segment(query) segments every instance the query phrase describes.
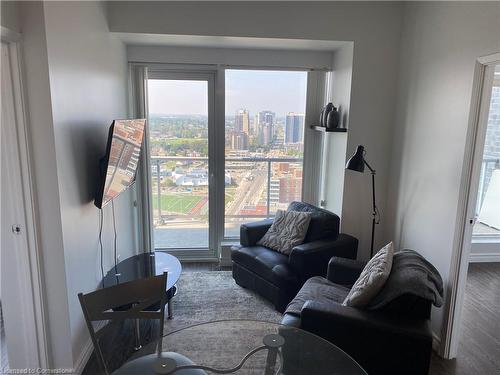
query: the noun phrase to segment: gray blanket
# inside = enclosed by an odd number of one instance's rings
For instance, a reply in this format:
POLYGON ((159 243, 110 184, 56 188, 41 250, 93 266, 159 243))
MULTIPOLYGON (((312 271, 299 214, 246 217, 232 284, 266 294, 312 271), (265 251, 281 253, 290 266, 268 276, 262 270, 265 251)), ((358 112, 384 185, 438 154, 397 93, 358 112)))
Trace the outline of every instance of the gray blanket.
POLYGON ((393 264, 390 275, 382 290, 370 303, 367 308, 371 310, 375 310, 383 307, 399 296, 408 293, 430 300, 435 306, 440 307, 443 303, 443 283, 440 275, 436 268, 418 253, 412 250, 402 250, 394 254, 393 264))

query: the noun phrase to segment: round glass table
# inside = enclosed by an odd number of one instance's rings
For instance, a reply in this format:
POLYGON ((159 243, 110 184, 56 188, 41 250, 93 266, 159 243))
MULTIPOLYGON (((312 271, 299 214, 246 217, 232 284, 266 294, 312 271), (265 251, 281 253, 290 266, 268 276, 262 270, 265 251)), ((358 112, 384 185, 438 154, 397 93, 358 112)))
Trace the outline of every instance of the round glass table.
POLYGON ((268 322, 244 320, 225 320, 194 325, 168 334, 159 340, 146 345, 121 367, 115 371, 112 375, 146 375, 151 374, 202 375, 212 374, 267 375, 367 375, 365 371, 348 355, 336 346, 313 334, 296 328, 268 322))

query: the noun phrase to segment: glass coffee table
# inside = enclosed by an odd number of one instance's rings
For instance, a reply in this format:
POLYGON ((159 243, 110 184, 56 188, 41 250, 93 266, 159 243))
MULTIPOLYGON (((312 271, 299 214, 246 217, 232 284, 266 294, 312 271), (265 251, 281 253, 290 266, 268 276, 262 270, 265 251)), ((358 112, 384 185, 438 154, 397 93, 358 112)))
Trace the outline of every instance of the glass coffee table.
POLYGON ((177 292, 176 284, 181 276, 182 268, 180 261, 176 257, 167 253, 159 252, 142 253, 132 256, 120 262, 109 270, 102 281, 103 287, 108 287, 149 277, 161 275, 165 272, 168 272, 166 289, 167 297, 167 306, 168 318, 171 319, 173 315, 172 308, 170 301, 177 292))
POLYGON ((254 375, 367 375, 365 371, 348 355, 336 346, 313 334, 296 328, 268 322, 244 320, 225 320, 195 325, 168 334, 159 340, 145 346, 120 368, 115 371, 112 375, 132 375, 165 374, 188 375, 223 374, 254 375), (162 347, 159 355, 157 348, 162 347))

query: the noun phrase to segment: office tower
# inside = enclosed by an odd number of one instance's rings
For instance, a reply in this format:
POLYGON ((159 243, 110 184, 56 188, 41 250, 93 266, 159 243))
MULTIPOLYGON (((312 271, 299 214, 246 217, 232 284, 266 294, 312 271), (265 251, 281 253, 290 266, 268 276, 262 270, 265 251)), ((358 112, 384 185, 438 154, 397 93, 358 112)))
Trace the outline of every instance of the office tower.
POLYGON ((257 113, 254 117, 254 118, 251 130, 251 134, 255 136, 258 136, 259 132, 259 116, 257 113))
POLYGON ((249 141, 248 140, 248 134, 244 132, 240 131, 233 131, 231 134, 231 149, 234 150, 248 150, 249 141))
POLYGON ((291 112, 286 115, 285 130, 285 144, 294 143, 299 143, 303 142, 304 122, 304 114, 296 114, 291 112))
POLYGON ((259 142, 263 145, 267 145, 273 142, 274 136, 275 114, 276 113, 267 110, 259 112, 259 116, 258 120, 259 126, 258 136, 259 142))
POLYGON ((247 134, 248 136, 250 129, 250 125, 249 112, 245 109, 241 109, 236 113, 235 120, 235 131, 243 132, 247 134))

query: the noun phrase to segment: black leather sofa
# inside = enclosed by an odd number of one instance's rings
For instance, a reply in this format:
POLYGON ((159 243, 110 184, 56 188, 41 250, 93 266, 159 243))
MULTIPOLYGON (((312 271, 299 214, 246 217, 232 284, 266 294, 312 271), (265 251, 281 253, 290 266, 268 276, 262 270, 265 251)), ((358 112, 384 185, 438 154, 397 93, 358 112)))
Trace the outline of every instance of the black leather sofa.
POLYGON ((302 309, 297 313, 286 312, 282 319, 282 324, 307 330, 331 342, 351 356, 371 375, 393 374, 420 375, 428 374, 432 348, 432 336, 430 326, 431 301, 409 294, 403 294, 379 310, 375 311, 344 306, 342 304, 352 285, 359 276, 365 264, 364 262, 333 257, 329 263, 328 268, 327 279, 315 278, 309 279, 287 310, 293 305, 301 305, 302 309))
POLYGON ((312 212, 312 217, 304 243, 294 248, 289 256, 256 244, 268 230, 272 223, 272 219, 241 225, 240 230, 240 246, 235 246, 231 249, 232 269, 233 277, 238 285, 252 290, 273 303, 279 312, 283 312, 287 305, 295 296, 306 280, 313 276, 319 275, 326 276, 328 262, 332 256, 356 259, 358 242, 356 238, 345 234, 339 234, 339 226, 340 220, 338 216, 328 211, 303 202, 292 202, 288 210, 312 212))

